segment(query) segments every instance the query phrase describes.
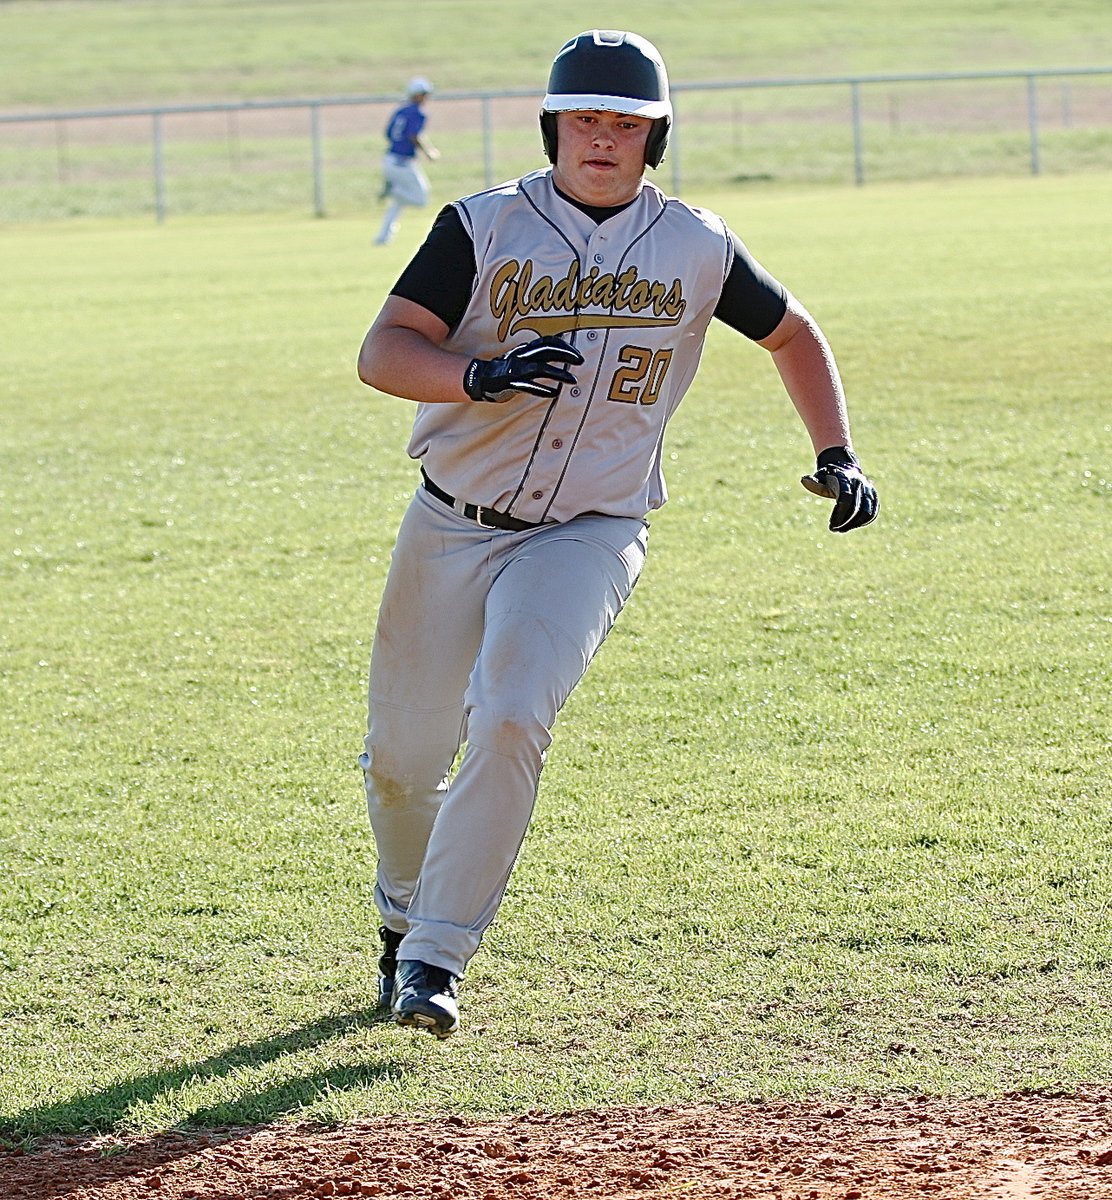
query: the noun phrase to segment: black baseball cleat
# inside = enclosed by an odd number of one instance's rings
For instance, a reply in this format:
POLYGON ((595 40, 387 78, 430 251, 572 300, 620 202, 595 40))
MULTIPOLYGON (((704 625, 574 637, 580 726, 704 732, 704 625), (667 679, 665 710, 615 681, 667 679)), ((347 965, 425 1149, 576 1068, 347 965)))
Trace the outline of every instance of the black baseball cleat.
POLYGON ((389 1010, 392 1004, 397 961, 396 956, 398 948, 404 936, 382 925, 378 931, 383 944, 383 950, 378 962, 378 1001, 380 1007, 389 1010))
POLYGON ((417 960, 399 960, 396 965, 392 1010, 398 1024, 427 1030, 439 1039, 445 1039, 459 1028, 459 1014, 456 999, 458 978, 446 970, 417 960))

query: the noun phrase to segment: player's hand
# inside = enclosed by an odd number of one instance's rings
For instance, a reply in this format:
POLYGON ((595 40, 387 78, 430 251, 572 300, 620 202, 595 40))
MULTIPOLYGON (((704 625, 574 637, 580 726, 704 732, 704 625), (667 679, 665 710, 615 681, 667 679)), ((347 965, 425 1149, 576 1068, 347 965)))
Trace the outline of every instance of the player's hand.
POLYGON ((515 348, 503 356, 490 360, 476 358, 471 361, 464 375, 463 387, 472 400, 502 403, 522 392, 555 399, 562 383, 574 383, 574 376, 566 369, 566 365, 582 365, 584 358, 572 345, 555 336, 545 336, 515 348))
POLYGON ((836 501, 828 524, 832 532, 846 532, 865 525, 874 520, 879 510, 879 500, 874 486, 865 475, 852 451, 841 445, 823 450, 817 457, 817 467, 813 474, 802 477, 801 482, 806 489, 815 494, 836 501))

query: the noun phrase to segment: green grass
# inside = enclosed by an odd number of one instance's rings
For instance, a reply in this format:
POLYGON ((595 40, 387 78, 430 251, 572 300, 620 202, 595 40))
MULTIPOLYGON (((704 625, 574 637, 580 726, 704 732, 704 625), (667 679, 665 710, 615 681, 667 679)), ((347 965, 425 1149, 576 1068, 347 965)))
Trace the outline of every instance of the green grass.
POLYGON ((816 314, 834 342, 851 395, 859 447, 884 496, 879 523, 844 539, 825 532, 825 507, 797 485, 811 457, 766 356, 719 328, 668 442, 671 501, 654 519, 650 562, 632 603, 560 720, 536 816, 506 902, 462 990, 465 1032, 446 1044, 381 1023, 368 1011, 376 949, 372 846, 357 771, 370 634, 394 530, 415 479, 403 450, 412 410, 357 384, 353 361, 362 334, 422 230, 412 221, 397 245, 375 254, 365 221, 243 218, 47 223, 0 231, 4 267, 0 558, 0 831, 0 1132, 11 1139, 52 1130, 129 1131, 392 1112, 489 1113, 780 1095, 913 1092, 979 1094, 1107 1080, 1110 1025, 1109 537, 1108 290, 1108 175, 705 195, 816 314))
POLYGON ((414 72, 428 73, 442 91, 539 87, 556 48, 585 23, 622 28, 632 25, 662 46, 676 82, 846 73, 1110 65, 1112 36, 1104 0, 1060 0, 1050 8, 1033 0, 944 0, 929 6, 901 0, 796 0, 776 5, 740 5, 731 0, 698 0, 680 7, 666 0, 642 0, 635 11, 607 0, 577 19, 556 6, 530 6, 526 22, 518 0, 236 0, 9 0, 0 7, 0 110, 16 108, 396 92, 414 72))

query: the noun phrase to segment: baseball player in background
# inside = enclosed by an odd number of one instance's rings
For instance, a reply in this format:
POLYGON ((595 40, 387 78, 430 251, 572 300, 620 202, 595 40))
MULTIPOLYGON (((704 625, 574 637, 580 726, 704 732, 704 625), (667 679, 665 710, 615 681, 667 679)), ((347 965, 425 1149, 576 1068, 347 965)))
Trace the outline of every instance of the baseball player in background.
POLYGON ((803 484, 834 502, 829 528, 843 533, 872 521, 879 502, 854 453, 839 372, 826 341, 808 312, 751 254, 719 216, 669 197, 643 177, 665 154, 672 116, 665 66, 653 44, 632 33, 594 30, 573 37, 555 57, 539 122, 550 166, 446 206, 387 298, 359 351, 359 375, 366 384, 418 403, 408 453, 420 463, 421 481, 402 520, 380 608, 370 667, 368 731, 361 760, 378 859, 376 901, 382 917, 379 998, 399 1023, 446 1037, 459 1027, 457 985, 498 908, 530 820, 554 720, 622 609, 643 569, 648 514, 665 502, 661 444, 666 425, 693 380, 710 320, 716 317, 770 353, 818 456, 803 484))
POLYGON ((439 157, 438 151, 421 137, 427 118, 422 107, 434 88, 427 79, 417 77, 408 82, 406 103, 395 110, 385 129, 388 147, 383 159, 383 196, 387 201, 387 210, 374 244, 387 244, 397 231, 400 214, 404 206, 425 207, 429 197, 429 182, 417 160, 418 151, 431 161, 439 157))

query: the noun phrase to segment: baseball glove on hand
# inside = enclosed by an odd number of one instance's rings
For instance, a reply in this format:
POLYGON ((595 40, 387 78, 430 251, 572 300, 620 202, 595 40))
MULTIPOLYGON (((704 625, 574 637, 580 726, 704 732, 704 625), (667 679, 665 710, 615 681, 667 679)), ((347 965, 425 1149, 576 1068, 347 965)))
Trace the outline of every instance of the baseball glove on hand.
POLYGON ((815 494, 835 501, 829 524, 830 531, 845 532, 866 525, 875 519, 879 509, 879 500, 874 486, 862 471, 854 453, 843 445, 824 449, 817 457, 817 467, 813 474, 802 477, 801 482, 806 489, 815 494))
POLYGON ((584 357, 572 345, 555 336, 545 336, 515 348, 503 356, 490 360, 476 358, 471 361, 464 375, 463 387, 472 400, 502 403, 512 398, 515 393, 523 392, 555 399, 562 383, 574 383, 574 376, 562 364, 581 365, 584 357))

